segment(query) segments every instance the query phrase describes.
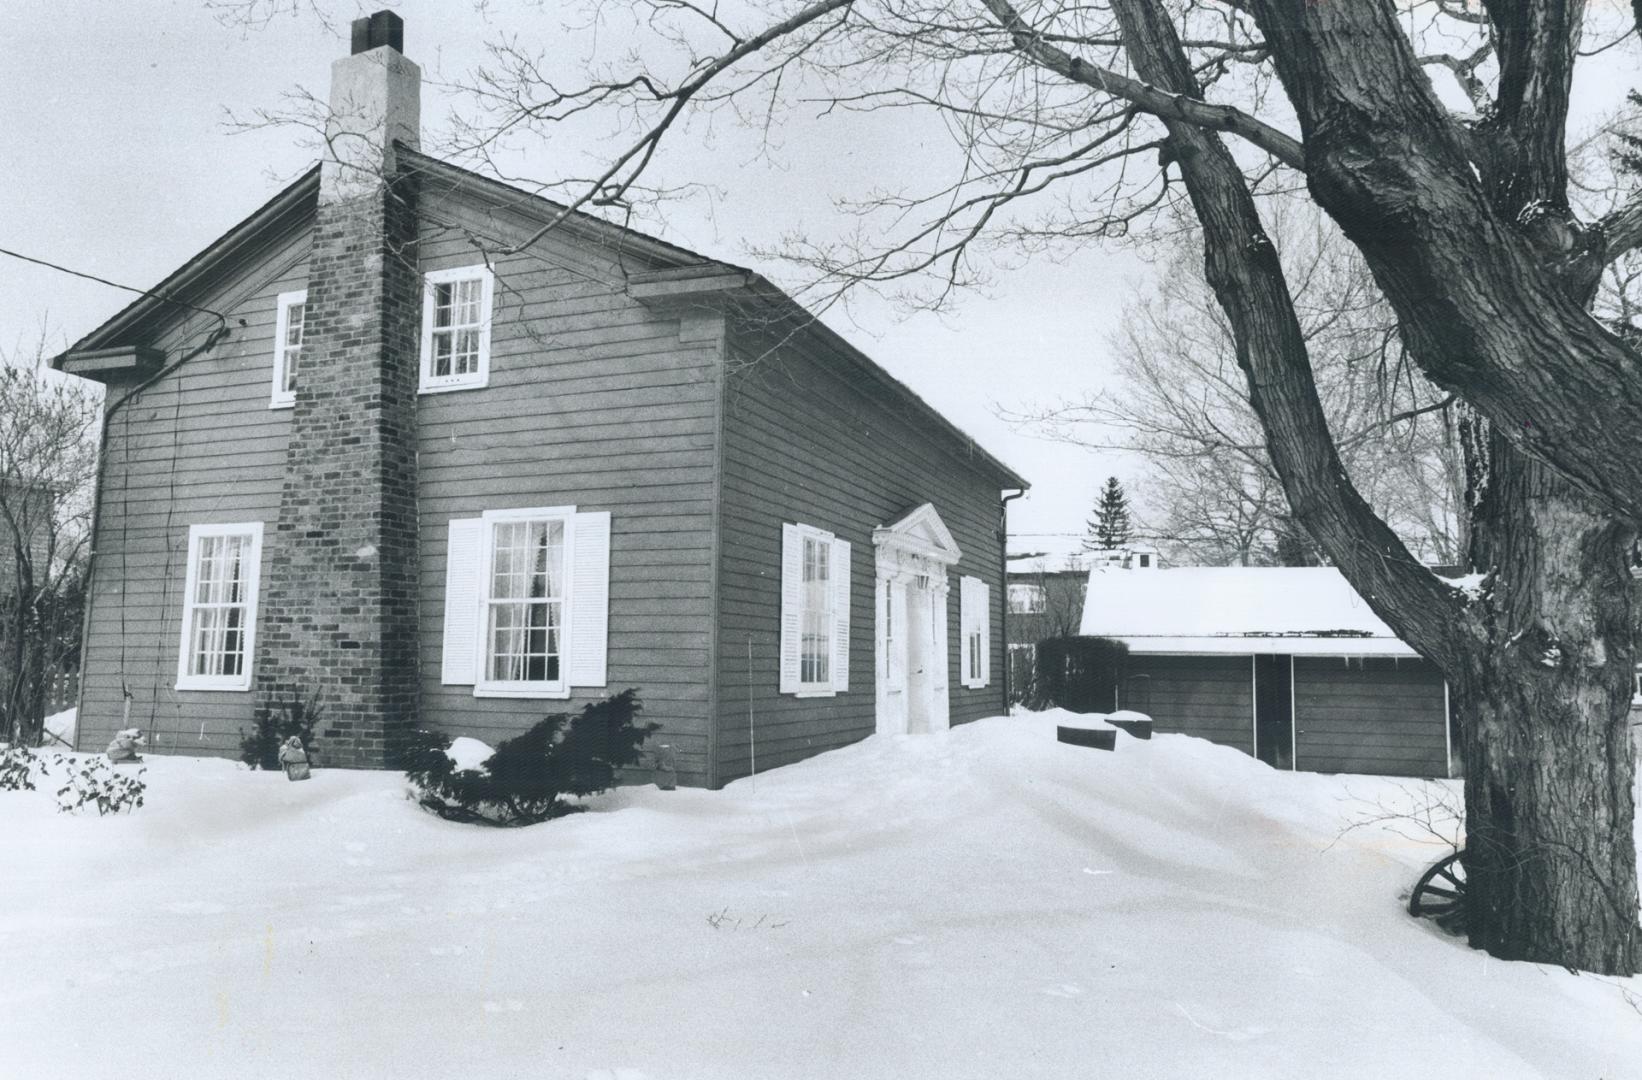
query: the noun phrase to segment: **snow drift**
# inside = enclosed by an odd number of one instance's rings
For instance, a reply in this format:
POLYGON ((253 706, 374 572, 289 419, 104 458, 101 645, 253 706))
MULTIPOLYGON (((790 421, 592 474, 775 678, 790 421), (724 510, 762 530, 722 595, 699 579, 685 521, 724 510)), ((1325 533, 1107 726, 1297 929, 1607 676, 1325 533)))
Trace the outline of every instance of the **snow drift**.
POLYGON ((324 770, 302 785, 216 759, 149 758, 149 805, 122 819, 69 819, 25 794, 0 797, 0 1075, 8 1077, 336 1076, 749 1077, 1642 1077, 1642 983, 1491 961, 1403 914, 1401 896, 1442 848, 1404 821, 1347 826, 1421 804, 1430 793, 1404 780, 1279 773, 1237 752, 1180 736, 1119 740, 1116 754, 1055 743, 1055 714, 987 720, 941 735, 875 739, 712 792, 622 789, 591 801, 594 811, 523 831, 462 827, 417 810, 395 774, 324 770))

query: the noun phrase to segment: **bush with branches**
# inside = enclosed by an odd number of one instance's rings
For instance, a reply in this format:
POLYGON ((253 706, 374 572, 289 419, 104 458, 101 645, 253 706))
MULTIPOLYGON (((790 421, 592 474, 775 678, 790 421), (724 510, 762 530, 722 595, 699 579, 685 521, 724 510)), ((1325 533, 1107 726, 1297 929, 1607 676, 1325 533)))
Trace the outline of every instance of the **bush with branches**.
POLYGON ((304 748, 311 756, 313 733, 321 718, 322 708, 316 696, 305 698, 292 697, 286 703, 256 715, 254 730, 248 733, 241 727, 241 762, 254 769, 278 771, 283 767, 279 757, 280 747, 293 735, 300 740, 304 748))
POLYGON ((617 769, 638 763, 641 744, 659 725, 634 722, 641 707, 634 688, 613 697, 586 705, 579 714, 551 714, 520 736, 501 743, 480 768, 459 768, 448 753, 451 737, 436 731, 418 731, 406 751, 406 774, 421 806, 447 819, 501 826, 530 825, 582 810, 583 806, 565 801, 566 797, 596 794, 614 786, 617 769))

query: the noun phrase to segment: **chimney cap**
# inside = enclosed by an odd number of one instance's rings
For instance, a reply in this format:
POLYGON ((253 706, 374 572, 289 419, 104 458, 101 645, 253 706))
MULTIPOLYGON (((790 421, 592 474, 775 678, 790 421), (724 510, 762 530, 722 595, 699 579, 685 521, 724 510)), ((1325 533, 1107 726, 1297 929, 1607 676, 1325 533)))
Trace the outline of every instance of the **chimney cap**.
POLYGON ((352 46, 351 53, 355 55, 386 45, 403 54, 403 19, 392 11, 385 10, 354 20, 351 25, 352 46))

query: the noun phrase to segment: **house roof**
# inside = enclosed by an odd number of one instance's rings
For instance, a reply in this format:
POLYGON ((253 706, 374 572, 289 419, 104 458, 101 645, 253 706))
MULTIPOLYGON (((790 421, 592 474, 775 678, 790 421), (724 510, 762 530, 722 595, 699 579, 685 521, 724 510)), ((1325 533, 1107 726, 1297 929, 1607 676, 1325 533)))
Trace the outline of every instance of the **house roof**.
POLYGON ((1337 569, 1329 567, 1225 568, 1180 568, 1146 571, 1098 568, 1090 572, 1081 628, 1082 634, 1119 639, 1138 653, 1237 654, 1263 653, 1344 656, 1417 656, 1368 606, 1337 569))
MULTIPOLYGON (((652 290, 666 287, 665 278, 708 280, 712 292, 730 294, 739 305, 753 304, 780 317, 781 322, 816 339, 895 398, 957 441, 974 463, 995 474, 1003 486, 1028 489, 1029 483, 913 391, 828 327, 789 295, 751 270, 712 258, 577 210, 557 221, 555 228, 649 263, 633 277, 652 290)), ((70 355, 129 343, 134 331, 180 303, 195 299, 214 276, 261 246, 269 232, 287 230, 296 216, 311 214, 317 197, 320 169, 315 166, 157 285, 51 360, 59 369, 70 355)), ((396 144, 400 167, 414 170, 424 181, 441 180, 474 191, 524 217, 547 225, 567 209, 563 204, 396 144)))

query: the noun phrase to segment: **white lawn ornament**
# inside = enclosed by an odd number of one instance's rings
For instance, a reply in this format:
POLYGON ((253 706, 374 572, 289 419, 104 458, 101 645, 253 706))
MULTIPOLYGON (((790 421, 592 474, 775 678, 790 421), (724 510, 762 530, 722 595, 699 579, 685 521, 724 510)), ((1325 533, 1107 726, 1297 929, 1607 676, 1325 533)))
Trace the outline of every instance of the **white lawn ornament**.
POLYGON ((117 731, 105 752, 109 761, 116 764, 141 762, 142 758, 137 751, 145 739, 138 728, 128 728, 117 731))
POLYGON ((293 735, 282 744, 278 757, 290 781, 306 780, 312 775, 307 754, 298 736, 293 735))

